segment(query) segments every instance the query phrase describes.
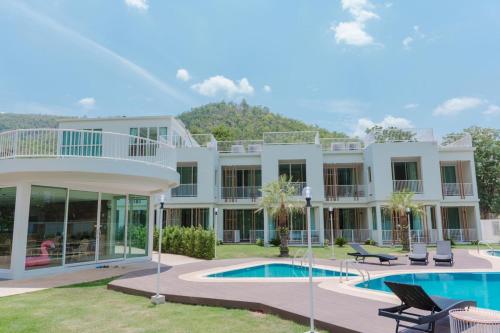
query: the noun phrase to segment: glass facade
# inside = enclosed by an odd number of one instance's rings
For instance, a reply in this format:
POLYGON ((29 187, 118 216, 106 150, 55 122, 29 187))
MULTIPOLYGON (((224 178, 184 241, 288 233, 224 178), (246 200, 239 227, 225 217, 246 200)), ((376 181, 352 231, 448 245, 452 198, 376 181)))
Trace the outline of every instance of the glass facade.
MULTIPOLYGON (((99 199, 99 193, 93 192, 70 190, 59 188, 36 186, 32 186, 31 192, 27 246, 27 251, 25 265, 26 269, 44 268, 72 264, 94 262, 98 260, 118 259, 126 257, 138 257, 147 255, 149 219, 149 198, 145 196, 128 195, 128 212, 127 209, 127 196, 102 193, 99 199), (128 234, 126 246, 127 229, 128 234)), ((0 214, 0 222, 3 215, 3 210, 0 214)), ((0 210, 4 207, 0 203, 0 210)))
POLYGON ((6 188, 0 188, 0 269, 10 269, 12 245, 13 238, 14 218, 15 211, 16 191, 16 187, 10 187, 6 188))

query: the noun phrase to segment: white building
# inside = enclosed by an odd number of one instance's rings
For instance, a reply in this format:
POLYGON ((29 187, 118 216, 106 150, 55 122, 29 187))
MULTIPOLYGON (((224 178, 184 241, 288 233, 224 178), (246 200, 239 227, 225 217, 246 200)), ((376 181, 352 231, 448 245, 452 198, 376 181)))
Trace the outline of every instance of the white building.
MULTIPOLYGON (((262 140, 230 142, 218 142, 210 135, 191 135, 181 122, 172 117, 160 117, 108 118, 63 120, 57 129, 16 130, 0 133, 0 278, 17 278, 94 265, 111 261, 145 260, 152 256, 152 232, 156 203, 155 194, 167 193, 165 216, 169 225, 216 227, 218 238, 226 242, 254 242, 260 237, 266 244, 276 237, 276 223, 264 212, 256 213, 257 202, 262 184, 275 180, 282 174, 289 175, 296 184, 298 196, 305 185, 312 187, 313 241, 318 244, 331 239, 332 227, 334 236, 360 242, 371 239, 380 244, 394 244, 400 240, 398 219, 384 208, 392 192, 407 189, 416 193, 415 199, 425 205, 425 216, 412 216, 412 236, 414 241, 429 242, 449 237, 459 242, 480 239, 479 211, 473 152, 470 137, 464 136, 439 145, 430 130, 385 131, 366 138, 364 142, 354 139, 320 139, 317 132, 264 133, 262 140)), ((290 217, 290 243, 303 244, 306 238, 304 215, 290 217)))

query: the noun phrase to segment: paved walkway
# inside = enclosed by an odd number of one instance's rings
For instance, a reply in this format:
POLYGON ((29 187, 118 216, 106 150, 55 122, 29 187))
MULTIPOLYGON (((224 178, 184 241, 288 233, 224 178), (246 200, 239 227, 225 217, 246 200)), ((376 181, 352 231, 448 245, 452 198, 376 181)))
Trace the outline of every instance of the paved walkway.
MULTIPOLYGON (((204 261, 171 267, 165 267, 161 274, 161 292, 170 301, 191 304, 198 304, 220 306, 231 308, 242 308, 276 314, 305 324, 308 324, 308 284, 301 282, 285 282, 281 283, 265 282, 228 282, 220 283, 201 281, 189 281, 179 277, 198 271, 252 262, 257 259, 233 259, 229 260, 204 261)), ((320 283, 315 282, 315 296, 316 318, 318 322, 318 326, 333 332, 363 332, 378 333, 393 332, 395 325, 394 321, 377 316, 377 308, 393 305, 391 303, 370 299, 352 296, 344 292, 337 292, 318 287, 320 283)), ((155 293, 155 271, 151 269, 132 272, 110 283, 108 288, 138 295, 150 296, 155 293)), ((491 269, 492 265, 489 261, 469 254, 467 250, 455 250, 456 263, 454 269, 491 269)), ((404 258, 400 258, 399 262, 389 267, 370 262, 360 265, 373 272, 385 270, 403 271, 410 269, 404 258)), ((420 270, 427 269, 446 270, 450 267, 435 267, 431 262, 428 267, 415 265, 410 268, 420 270)), ((340 262, 328 260, 317 260, 315 264, 336 266, 340 262)), ((436 332, 448 332, 446 320, 436 332)))

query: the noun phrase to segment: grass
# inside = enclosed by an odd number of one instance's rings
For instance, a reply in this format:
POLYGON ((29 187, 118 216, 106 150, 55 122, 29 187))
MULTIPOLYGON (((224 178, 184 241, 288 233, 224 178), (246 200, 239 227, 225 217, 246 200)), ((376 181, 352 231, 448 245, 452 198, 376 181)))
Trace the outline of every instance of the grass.
MULTIPOLYGON (((269 246, 271 247, 263 247, 251 244, 226 244, 217 246, 217 259, 246 258, 277 258, 279 254, 279 247, 269 246)), ((401 246, 391 247, 383 247, 364 245, 363 246, 367 251, 377 253, 389 253, 397 255, 403 255, 408 252, 403 252, 401 246)), ((313 251, 316 258, 322 258, 327 259, 332 257, 332 252, 331 247, 314 247, 313 251)), ((351 247, 347 245, 343 246, 344 247, 335 246, 335 255, 336 259, 344 259, 348 257, 347 252, 353 252, 351 247)), ((463 244, 453 246, 453 248, 461 249, 477 249, 477 245, 463 244)), ((304 247, 290 247, 290 256, 293 257, 297 251, 304 251, 304 247)), ((484 245, 480 245, 480 249, 489 249, 484 245)), ((500 245, 495 245, 492 247, 500 249, 500 245)), ((432 250, 432 245, 428 247, 432 250)))
POLYGON ((231 310, 222 308, 176 304, 172 303, 156 306, 152 306, 148 298, 129 295, 105 289, 110 279, 99 281, 57 288, 26 294, 0 298, 0 332, 18 333, 47 332, 109 333, 113 332, 142 333, 162 331, 172 333, 207 332, 240 332, 244 333, 257 332, 305 332, 308 328, 270 315, 242 310, 231 310))

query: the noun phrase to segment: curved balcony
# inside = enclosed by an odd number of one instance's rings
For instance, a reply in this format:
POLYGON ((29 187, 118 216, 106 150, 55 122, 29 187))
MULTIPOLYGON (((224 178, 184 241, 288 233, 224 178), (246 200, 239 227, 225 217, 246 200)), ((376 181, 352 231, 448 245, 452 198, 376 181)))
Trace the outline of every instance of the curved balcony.
POLYGON ((5 178, 10 174, 36 174, 43 173, 61 180, 71 180, 77 182, 84 182, 115 183, 129 186, 135 182, 146 191, 160 191, 178 182, 178 176, 175 170, 176 162, 175 148, 169 143, 165 141, 157 141, 124 134, 87 130, 61 129, 20 129, 0 133, 0 162, 2 166, 0 173, 5 178))

